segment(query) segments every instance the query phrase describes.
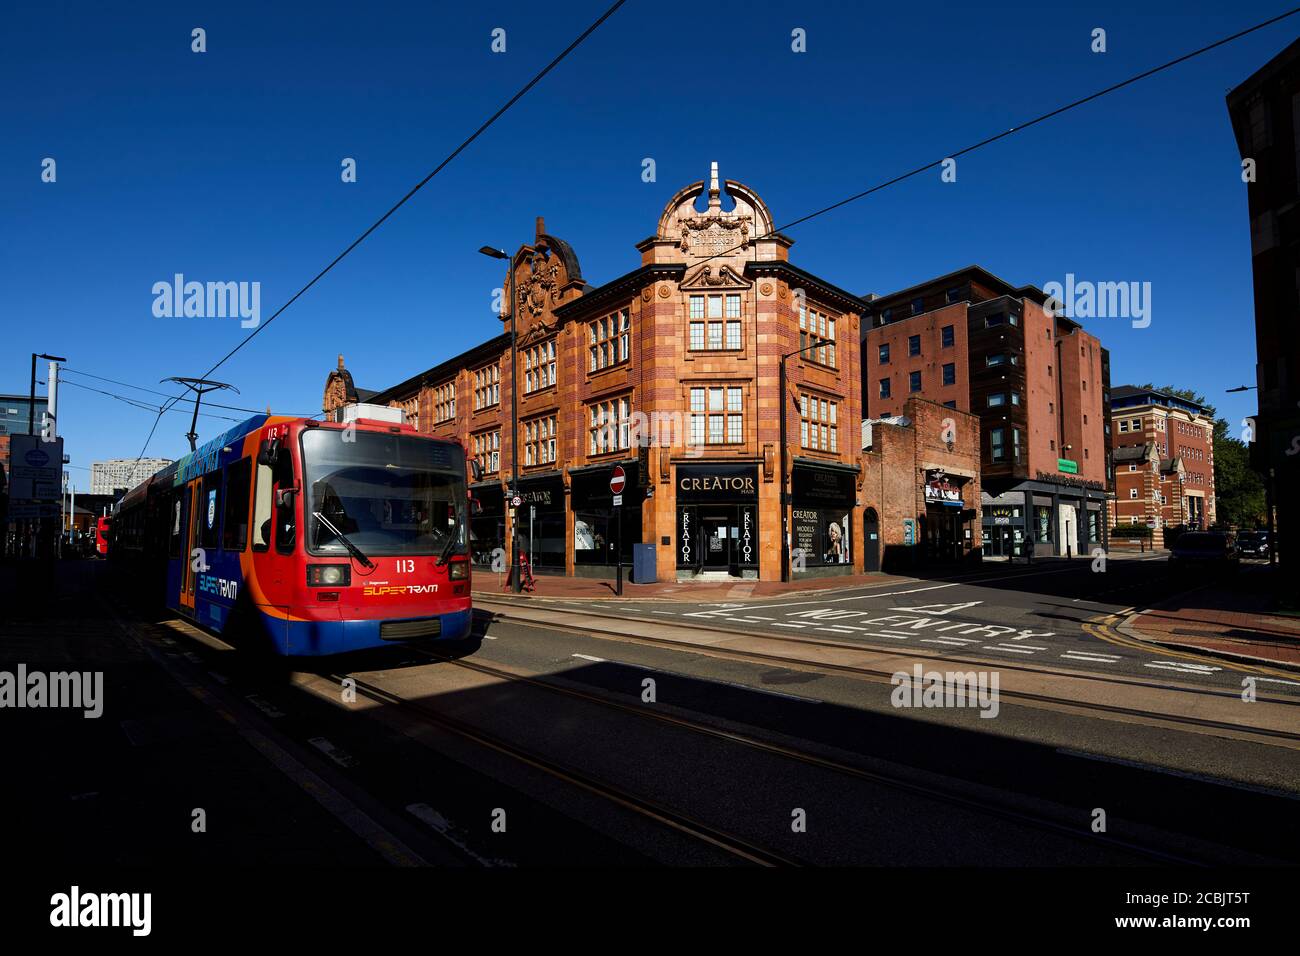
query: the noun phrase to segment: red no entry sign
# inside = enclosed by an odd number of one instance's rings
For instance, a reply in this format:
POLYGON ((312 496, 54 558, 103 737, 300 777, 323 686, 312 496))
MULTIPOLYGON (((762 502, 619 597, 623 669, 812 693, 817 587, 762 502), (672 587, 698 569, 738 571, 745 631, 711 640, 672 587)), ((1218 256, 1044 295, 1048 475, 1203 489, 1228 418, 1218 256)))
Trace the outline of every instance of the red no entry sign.
POLYGON ((612 494, 616 495, 621 494, 625 486, 626 480, 624 469, 620 466, 615 466, 610 479, 610 489, 612 494))

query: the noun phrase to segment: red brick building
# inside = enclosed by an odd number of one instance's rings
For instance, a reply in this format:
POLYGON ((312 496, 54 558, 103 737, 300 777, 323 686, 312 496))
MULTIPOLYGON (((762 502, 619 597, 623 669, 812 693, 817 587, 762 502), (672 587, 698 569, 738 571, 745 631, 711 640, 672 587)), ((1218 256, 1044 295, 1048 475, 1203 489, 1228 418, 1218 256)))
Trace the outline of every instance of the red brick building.
MULTIPOLYGON (((1251 465, 1264 479, 1268 501, 1269 523, 1279 564, 1295 564, 1300 535, 1300 517, 1290 491, 1300 483, 1300 321, 1300 161, 1300 40, 1296 40, 1227 94, 1226 103, 1243 168, 1252 260, 1256 361, 1255 378, 1259 405, 1252 436, 1251 465)), ((1246 221, 1239 223, 1244 235, 1246 221)))
MULTIPOLYGON (((790 238, 775 232, 772 214, 751 188, 733 180, 719 184, 715 164, 712 178, 685 187, 669 200, 651 235, 637 244, 640 266, 596 287, 585 279, 574 247, 547 231, 540 217, 534 238, 511 257, 516 293, 502 316, 505 333, 372 396, 370 402, 403 407, 421 431, 461 441, 484 473, 471 487, 477 503, 472 521, 474 560, 484 566, 507 541, 513 515, 506 499, 513 446, 518 443, 521 542, 538 571, 603 576, 613 572, 618 532, 608 483, 615 464, 627 473, 621 517, 624 562, 630 563, 633 543, 652 544, 659 580, 722 577, 780 579, 782 528, 788 529, 795 574, 835 574, 879 566, 881 542, 904 541, 904 526, 874 505, 872 475, 911 433, 883 439, 882 451, 863 452, 858 340, 864 301, 789 262, 790 238), (518 434, 511 435, 511 366, 508 308, 517 310, 518 434), (786 474, 781 475, 779 362, 788 355, 786 474)), ((365 397, 341 362, 326 381, 325 410, 365 397)), ((937 469, 955 461, 941 441, 924 460, 937 469)), ((978 489, 977 469, 966 465, 971 488, 978 489)))
POLYGON ((922 396, 947 408, 976 415, 982 494, 982 526, 986 555, 1019 556, 1032 544, 1034 554, 1082 554, 1106 542, 1107 491, 1112 481, 1105 410, 1109 400, 1109 356, 1098 340, 1071 319, 1048 312, 1044 292, 1032 286, 1015 287, 983 269, 973 266, 885 296, 869 296, 862 342, 864 403, 872 418, 899 414, 906 399, 922 396))
POLYGON ((1154 528, 1153 544, 1163 544, 1163 528, 1179 526, 1207 528, 1216 522, 1213 474, 1213 422, 1203 406, 1155 389, 1118 386, 1111 392, 1111 430, 1114 448, 1116 502, 1111 527, 1139 524, 1154 528))
POLYGON ((864 498, 869 504, 864 518, 869 534, 878 514, 884 516, 881 535, 882 566, 888 570, 902 570, 914 565, 980 559, 984 541, 978 519, 981 503, 979 419, 923 398, 909 398, 901 406, 901 414, 864 423, 864 498))

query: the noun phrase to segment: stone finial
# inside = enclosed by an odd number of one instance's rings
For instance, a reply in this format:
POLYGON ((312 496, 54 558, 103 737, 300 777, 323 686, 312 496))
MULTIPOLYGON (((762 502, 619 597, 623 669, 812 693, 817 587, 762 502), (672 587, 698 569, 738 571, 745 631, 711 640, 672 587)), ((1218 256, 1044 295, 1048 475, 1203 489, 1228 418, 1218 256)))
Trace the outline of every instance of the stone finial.
POLYGON ((539 240, 545 233, 545 228, 544 217, 540 216, 536 216, 536 227, 535 231, 536 239, 539 240))
POLYGON ((720 206, 720 192, 718 176, 718 164, 716 161, 711 163, 710 183, 709 192, 709 204, 711 208, 720 206))
POLYGON ((341 352, 338 356, 338 370, 344 370, 344 357, 341 352))

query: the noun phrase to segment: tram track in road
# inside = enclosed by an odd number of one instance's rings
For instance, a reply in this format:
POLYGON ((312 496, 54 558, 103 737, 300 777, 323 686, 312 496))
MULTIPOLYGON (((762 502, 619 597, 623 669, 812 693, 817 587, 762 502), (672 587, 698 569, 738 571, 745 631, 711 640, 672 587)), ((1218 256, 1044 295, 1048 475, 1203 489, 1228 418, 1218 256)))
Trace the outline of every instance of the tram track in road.
MULTIPOLYGON (((665 805, 660 801, 637 795, 617 785, 508 741, 495 734, 439 711, 418 701, 413 701, 391 692, 372 682, 351 674, 330 674, 329 679, 341 686, 345 679, 353 680, 357 692, 378 703, 397 708, 482 747, 486 748, 681 834, 706 844, 744 863, 766 867, 786 867, 804 865, 791 857, 768 849, 665 805)), ((441 662, 460 663, 454 659, 428 654, 432 658, 441 662)), ((470 668, 488 674, 488 668, 470 668)))
MULTIPOLYGON (((343 679, 351 679, 357 694, 451 734, 478 747, 482 747, 618 807, 660 827, 664 827, 719 852, 741 864, 768 867, 794 867, 806 865, 790 856, 764 847, 653 800, 504 739, 495 734, 444 713, 420 701, 406 699, 356 674, 332 674, 293 675, 321 678, 341 687, 343 679)), ((118 626, 134 634, 164 656, 176 641, 158 630, 159 625, 132 621, 129 611, 117 603, 105 602, 118 626)), ((203 650, 235 650, 230 645, 180 617, 163 622, 176 636, 196 643, 203 650)), ((452 840, 452 846, 471 866, 482 860, 459 842, 452 840)), ((189 662, 197 667, 206 667, 200 658, 189 662)), ((181 656, 194 657, 193 652, 181 651, 181 656)), ((210 696, 200 692, 198 696, 206 701, 210 696)))
MULTIPOLYGON (((1205 698, 1238 699, 1238 693, 1165 682, 1154 682, 1077 670, 1052 669, 1001 660, 989 661, 910 647, 882 646, 760 631, 723 630, 674 620, 671 626, 736 636, 753 637, 793 647, 864 651, 950 662, 965 666, 980 664, 997 666, 998 670, 1085 681, 1093 684, 1160 689, 1205 698)), ((510 614, 517 604, 476 600, 476 611, 488 611, 497 619, 512 625, 575 632, 600 639, 641 643, 697 653, 783 666, 803 670, 829 672, 880 682, 889 682, 895 670, 812 660, 805 658, 631 633, 611 625, 602 627, 568 621, 538 621, 510 614), (504 608, 503 613, 488 608, 504 608)), ((1177 714, 1032 692, 1000 689, 1001 696, 1007 701, 1069 709, 1202 730, 1227 732, 1293 745, 1300 750, 1300 733, 1270 728, 1259 728, 1183 714, 1177 714)), ((664 621, 583 611, 581 617, 625 621, 662 627, 664 621)), ((1300 699, 1260 696, 1259 702, 1300 709, 1300 699)))
MULTIPOLYGON (((500 858, 489 840, 476 839, 465 827, 465 809, 437 799, 435 807, 410 798, 420 794, 434 795, 457 777, 462 761, 433 747, 417 774, 406 764, 394 764, 393 740, 405 740, 410 748, 423 746, 400 732, 376 735, 373 730, 349 733, 344 727, 356 716, 343 711, 324 724, 310 710, 264 689, 266 658, 252 658, 188 620, 178 617, 140 619, 118 599, 104 598, 101 604, 116 627, 140 645, 185 691, 209 707, 243 736, 265 737, 294 752, 324 779, 302 785, 319 800, 323 790, 344 792, 349 796, 336 798, 341 818, 352 821, 367 814, 393 831, 406 834, 406 845, 424 847, 423 855, 392 858, 391 845, 400 843, 385 834, 374 842, 389 864, 509 867, 527 864, 500 858), (238 655, 224 664, 212 658, 213 653, 238 655), (353 741, 364 738, 376 746, 354 746, 353 741), (361 758, 361 771, 354 766, 353 754, 361 758), (276 702, 291 714, 276 710, 276 702)), ((571 848, 576 835, 529 810, 527 818, 540 825, 530 829, 551 833, 571 848)), ((325 686, 336 687, 321 674, 284 673, 280 676, 316 679, 325 686)), ((530 846, 522 856, 546 863, 552 856, 537 860, 538 850, 530 846)), ((497 794, 499 782, 485 788, 471 782, 476 791, 497 794)), ((584 821, 573 820, 574 831, 591 829, 584 821)), ((595 865, 627 865, 620 857, 595 865)), ((470 776, 491 777, 471 765, 470 776)), ((538 801, 525 793, 520 794, 527 806, 538 801)), ((633 852, 634 865, 643 865, 645 858, 633 852)), ((561 811, 546 811, 557 818, 569 816, 561 811)), ((337 694, 331 693, 330 705, 337 706, 337 694)))
POLYGON ((1098 833, 1037 814, 945 788, 908 779, 898 774, 888 774, 744 733, 667 712, 627 703, 611 696, 560 684, 529 674, 522 674, 473 659, 449 656, 425 649, 420 653, 441 664, 448 664, 497 679, 541 689, 547 692, 597 705, 607 709, 785 759, 913 796, 939 802, 1093 845, 1100 843, 1121 851, 1135 853, 1157 863, 1200 866, 1210 864, 1197 858, 1133 840, 1098 833))

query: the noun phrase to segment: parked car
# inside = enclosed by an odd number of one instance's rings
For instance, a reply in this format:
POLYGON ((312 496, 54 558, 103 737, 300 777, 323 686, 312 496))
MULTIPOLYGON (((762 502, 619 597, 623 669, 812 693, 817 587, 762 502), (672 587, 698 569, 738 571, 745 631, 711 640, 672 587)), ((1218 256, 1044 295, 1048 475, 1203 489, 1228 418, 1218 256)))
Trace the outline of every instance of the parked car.
POLYGON ((1171 565, 1186 567, 1200 566, 1217 568, 1227 570, 1234 570, 1239 566, 1240 556, 1233 536, 1224 532, 1189 532, 1179 536, 1171 549, 1169 560, 1171 565))
POLYGON ((1236 542, 1238 550, 1242 556, 1267 558, 1269 556, 1270 544, 1268 531, 1251 531, 1238 534, 1236 542))

